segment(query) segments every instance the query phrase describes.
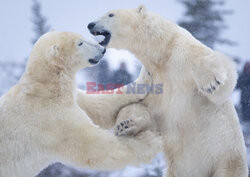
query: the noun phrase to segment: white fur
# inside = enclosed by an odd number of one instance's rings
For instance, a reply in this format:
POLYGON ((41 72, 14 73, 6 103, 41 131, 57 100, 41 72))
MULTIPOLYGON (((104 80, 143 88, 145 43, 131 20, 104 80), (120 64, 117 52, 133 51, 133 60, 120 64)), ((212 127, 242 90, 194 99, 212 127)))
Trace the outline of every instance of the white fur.
MULTIPOLYGON (((110 129, 114 127, 115 123, 119 123, 123 118, 125 116, 121 115, 122 118, 118 118, 120 117, 119 113, 121 109, 132 104, 140 104, 141 101, 148 95, 146 92, 143 94, 139 94, 135 93, 127 94, 127 85, 124 86, 114 90, 115 91, 111 94, 87 94, 86 91, 78 89, 77 92, 77 102, 82 109, 87 113, 89 117, 91 117, 92 121, 103 128, 110 129), (117 94, 117 93, 119 89, 122 93, 117 94)), ((152 84, 152 79, 148 72, 145 69, 143 65, 139 76, 136 80, 135 84, 136 89, 138 84, 152 84)))
MULTIPOLYGON (((137 163, 150 160, 157 152, 160 147, 160 138, 155 138, 155 135, 148 131, 141 134, 133 138, 117 137, 107 131, 102 129, 95 125, 83 110, 77 105, 75 97, 75 89, 74 76, 77 70, 90 65, 88 59, 101 56, 103 51, 103 47, 87 42, 80 35, 67 32, 50 32, 41 37, 35 45, 31 53, 26 70, 20 81, 6 94, 0 100, 0 177, 29 177, 34 176, 43 168, 52 162, 60 161, 79 166, 85 166, 99 170, 104 169, 112 169, 121 168, 128 164, 137 164, 137 163), (81 40, 84 44, 81 46, 77 46, 81 40), (153 143, 148 142, 153 139, 153 143)), ((99 109, 97 105, 95 109, 99 109)))
POLYGON ((141 103, 146 106, 151 118, 157 123, 160 131, 164 137, 164 150, 168 164, 168 170, 167 177, 247 177, 248 173, 245 146, 237 115, 233 105, 229 99, 236 82, 236 72, 233 64, 228 57, 207 47, 194 38, 189 32, 175 24, 157 15, 151 13, 140 7, 138 9, 124 10, 114 10, 106 14, 95 22, 95 28, 110 31, 112 36, 108 47, 121 48, 125 48, 133 52, 146 68, 153 76, 153 83, 160 83, 164 84, 164 93, 159 95, 151 94, 141 103), (110 13, 115 15, 111 18, 107 15, 110 13))

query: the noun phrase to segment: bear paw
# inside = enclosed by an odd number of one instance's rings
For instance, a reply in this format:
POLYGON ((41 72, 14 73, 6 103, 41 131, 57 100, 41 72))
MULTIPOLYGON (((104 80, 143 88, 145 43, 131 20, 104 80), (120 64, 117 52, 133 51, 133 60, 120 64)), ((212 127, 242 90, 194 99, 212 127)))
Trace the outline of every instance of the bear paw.
POLYGON ((225 79, 222 77, 216 77, 214 76, 213 80, 212 78, 207 80, 207 82, 204 82, 204 85, 201 85, 199 89, 199 91, 200 91, 204 94, 212 94, 217 90, 218 90, 221 85, 224 85, 225 79))
POLYGON ((218 66, 208 66, 200 68, 194 72, 194 79, 198 87, 198 90, 203 94, 208 95, 212 94, 216 91, 223 85, 224 85, 227 79, 227 73, 224 67, 222 66, 220 66, 216 65, 218 66))
POLYGON ((132 119, 128 119, 128 120, 123 121, 118 124, 114 129, 114 132, 116 136, 134 135, 136 132, 136 127, 134 121, 132 119))

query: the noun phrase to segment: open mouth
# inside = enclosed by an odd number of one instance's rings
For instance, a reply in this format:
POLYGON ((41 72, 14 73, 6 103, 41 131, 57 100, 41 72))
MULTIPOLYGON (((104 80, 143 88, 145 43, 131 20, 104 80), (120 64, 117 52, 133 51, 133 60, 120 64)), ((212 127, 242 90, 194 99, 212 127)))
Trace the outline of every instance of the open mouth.
POLYGON ((104 36, 104 39, 100 42, 98 43, 103 46, 107 46, 109 42, 111 37, 111 33, 108 31, 98 32, 100 31, 94 31, 92 30, 90 31, 92 35, 96 36, 100 36, 100 35, 104 36))
POLYGON ((103 57, 106 51, 106 49, 104 49, 102 53, 102 54, 99 55, 94 57, 95 58, 91 58, 88 60, 90 64, 94 65, 98 63, 99 63, 99 62, 103 57))

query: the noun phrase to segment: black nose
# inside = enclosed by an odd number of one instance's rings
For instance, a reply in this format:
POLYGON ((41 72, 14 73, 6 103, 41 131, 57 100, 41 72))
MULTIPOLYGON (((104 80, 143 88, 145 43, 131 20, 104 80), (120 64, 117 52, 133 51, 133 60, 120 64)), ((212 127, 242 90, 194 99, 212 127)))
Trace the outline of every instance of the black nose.
POLYGON ((105 47, 102 53, 103 54, 107 53, 106 52, 106 48, 105 47))
POLYGON ((91 29, 89 30, 93 29, 93 28, 96 24, 94 22, 90 22, 92 23, 89 23, 87 27, 89 28, 87 29, 91 29))

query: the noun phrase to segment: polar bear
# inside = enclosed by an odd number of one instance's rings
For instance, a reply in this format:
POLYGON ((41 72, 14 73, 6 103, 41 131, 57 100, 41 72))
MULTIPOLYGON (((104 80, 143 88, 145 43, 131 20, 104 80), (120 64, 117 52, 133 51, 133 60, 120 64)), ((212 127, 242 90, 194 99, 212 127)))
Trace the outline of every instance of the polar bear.
POLYGON ((73 164, 79 166, 85 166, 96 169, 114 169, 123 167, 128 164, 134 164, 147 161, 154 157, 161 145, 161 139, 156 137, 152 132, 146 131, 137 136, 132 138, 124 137, 118 137, 106 130, 102 129, 95 125, 83 110, 76 104, 75 72, 81 68, 86 67, 99 62, 105 52, 105 48, 99 45, 88 42, 80 35, 69 32, 58 32, 54 31, 44 35, 37 41, 32 50, 25 72, 20 80, 8 93, 1 97, 0 104, 0 177, 28 177, 35 176, 42 168, 55 161, 60 161, 73 164))
POLYGON ((175 24, 155 14, 148 12, 143 5, 136 9, 122 10, 113 10, 107 13, 102 17, 88 25, 90 32, 94 35, 102 35, 106 38, 99 44, 106 46, 121 49, 127 49, 136 55, 137 57, 152 75, 153 83, 161 83, 165 86, 162 94, 151 94, 142 101, 143 109, 149 113, 149 117, 158 124, 158 128, 164 138, 164 150, 166 157, 168 166, 167 177, 247 177, 248 173, 245 147, 243 137, 237 115, 233 105, 229 98, 234 88, 236 81, 236 72, 233 63, 226 56, 207 47, 193 37, 189 32, 175 24))

